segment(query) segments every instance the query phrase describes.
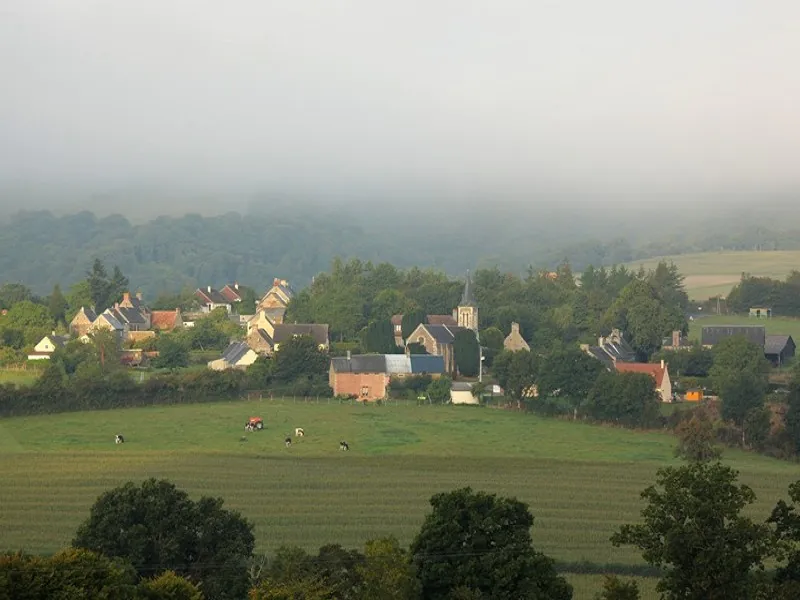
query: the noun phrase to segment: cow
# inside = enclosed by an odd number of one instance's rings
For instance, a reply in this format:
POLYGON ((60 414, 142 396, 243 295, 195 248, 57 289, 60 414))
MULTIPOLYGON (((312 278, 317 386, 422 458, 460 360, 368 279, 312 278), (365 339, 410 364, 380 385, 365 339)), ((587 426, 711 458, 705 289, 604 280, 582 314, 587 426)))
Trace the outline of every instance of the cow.
POLYGON ((285 440, 285 445, 287 448, 291 446, 292 442, 292 441, 291 437, 286 437, 285 440))
POLYGON ((347 451, 349 450, 349 446, 347 442, 345 441, 340 441, 340 450, 343 451, 347 451))
POLYGON ((115 437, 115 443, 117 444, 121 444, 125 442, 124 438, 121 434, 117 434, 115 437))
POLYGON ((301 428, 296 428, 295 431, 295 436, 298 437, 303 437, 304 435, 304 430, 301 428))
POLYGON ((245 428, 244 426, 245 431, 251 432, 255 431, 255 428, 253 424, 248 421, 247 423, 246 421, 245 428))

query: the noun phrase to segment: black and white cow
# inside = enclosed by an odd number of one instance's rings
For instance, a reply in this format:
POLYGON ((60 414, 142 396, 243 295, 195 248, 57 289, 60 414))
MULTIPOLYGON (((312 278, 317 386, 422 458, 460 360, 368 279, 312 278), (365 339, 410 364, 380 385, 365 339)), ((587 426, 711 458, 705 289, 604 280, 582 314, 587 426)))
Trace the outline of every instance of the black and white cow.
POLYGON ((345 441, 340 441, 340 450, 343 451, 347 451, 349 450, 349 446, 347 442, 345 441))
POLYGON ((124 437, 120 434, 116 434, 115 439, 115 443, 117 444, 121 444, 125 442, 124 437))
POLYGON ((247 421, 244 428, 246 432, 247 431, 251 432, 255 431, 255 427, 252 423, 248 421, 248 423, 247 421))
POLYGON ((285 440, 285 445, 287 448, 291 446, 292 442, 292 441, 291 437, 286 437, 285 440))
POLYGON ((295 431, 295 436, 298 437, 303 437, 304 435, 304 430, 301 428, 296 428, 295 431))

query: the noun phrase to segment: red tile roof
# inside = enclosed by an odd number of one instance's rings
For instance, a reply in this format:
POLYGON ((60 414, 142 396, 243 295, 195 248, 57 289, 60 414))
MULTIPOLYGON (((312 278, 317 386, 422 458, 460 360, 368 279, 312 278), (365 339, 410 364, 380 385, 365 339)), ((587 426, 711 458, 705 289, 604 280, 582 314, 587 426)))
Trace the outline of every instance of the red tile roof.
POLYGON ((154 310, 151 314, 151 326, 153 329, 166 330, 170 330, 174 329, 178 311, 177 309, 172 311, 162 310, 154 310))
POLYGON ((635 363, 615 362, 615 365, 617 372, 645 373, 650 375, 655 379, 657 387, 660 388, 667 370, 667 366, 662 367, 661 364, 655 363, 635 363))

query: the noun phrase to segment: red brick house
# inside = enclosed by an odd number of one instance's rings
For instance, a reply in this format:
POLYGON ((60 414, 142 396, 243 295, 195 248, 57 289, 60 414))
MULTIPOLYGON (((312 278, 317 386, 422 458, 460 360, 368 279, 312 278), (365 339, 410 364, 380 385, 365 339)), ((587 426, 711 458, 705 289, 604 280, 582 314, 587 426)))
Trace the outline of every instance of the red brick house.
POLYGON ((391 379, 427 374, 435 378, 440 377, 445 371, 444 359, 440 356, 420 355, 384 355, 380 354, 352 355, 345 357, 332 357, 329 372, 329 384, 335 395, 351 396, 361 401, 373 401, 387 397, 391 379))

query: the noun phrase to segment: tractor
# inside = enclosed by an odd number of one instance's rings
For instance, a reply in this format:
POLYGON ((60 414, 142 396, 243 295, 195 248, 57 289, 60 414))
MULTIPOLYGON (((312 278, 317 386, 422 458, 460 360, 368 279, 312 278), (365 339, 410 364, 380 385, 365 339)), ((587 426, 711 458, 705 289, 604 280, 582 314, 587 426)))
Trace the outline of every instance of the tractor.
POLYGON ((262 418, 258 417, 251 417, 245 425, 245 431, 251 431, 262 430, 264 426, 262 418))

